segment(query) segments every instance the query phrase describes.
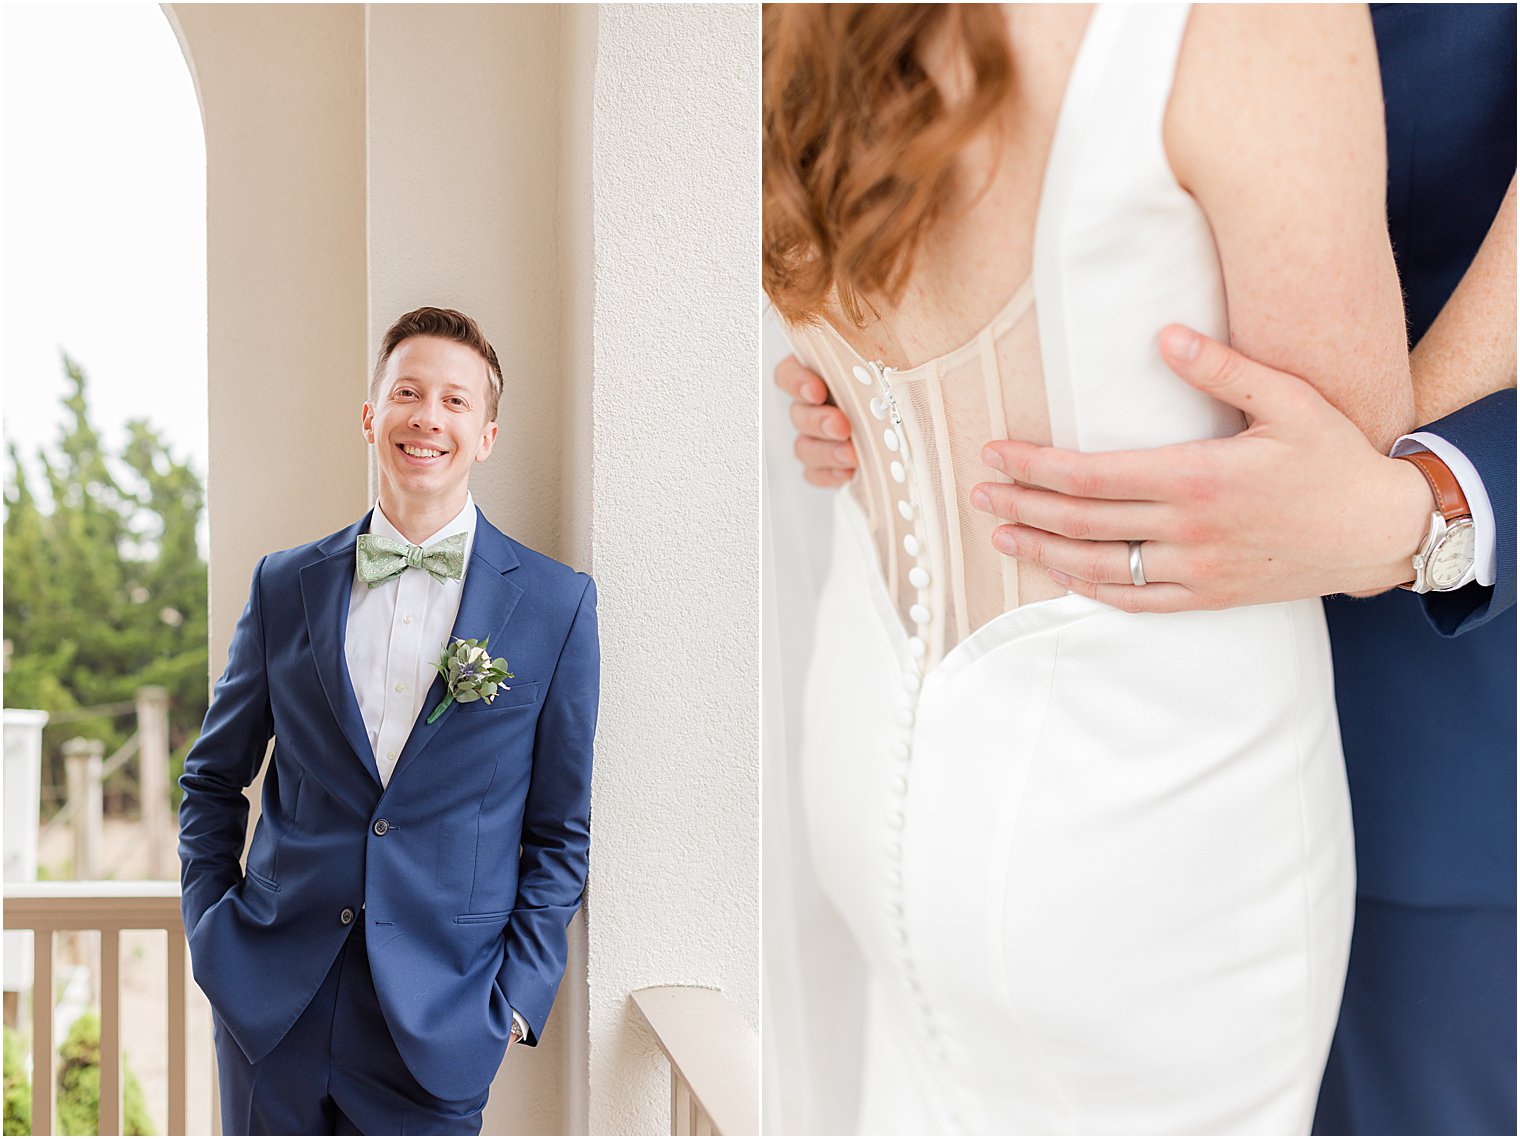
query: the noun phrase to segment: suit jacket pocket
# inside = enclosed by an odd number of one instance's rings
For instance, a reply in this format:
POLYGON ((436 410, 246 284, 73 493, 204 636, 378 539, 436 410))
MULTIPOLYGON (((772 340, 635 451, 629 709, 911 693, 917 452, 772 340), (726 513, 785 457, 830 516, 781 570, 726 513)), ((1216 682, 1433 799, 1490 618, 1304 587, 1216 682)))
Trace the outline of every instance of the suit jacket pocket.
POLYGON ((503 922, 513 914, 513 910, 478 913, 469 913, 457 915, 454 921, 459 924, 484 924, 496 922, 503 922))
POLYGON ((530 705, 539 702, 539 685, 535 683, 514 683, 504 690, 499 689, 489 704, 483 699, 459 704, 459 711, 464 712, 483 712, 498 711, 504 708, 530 705))
POLYGON ((281 889, 278 882, 251 867, 246 867, 245 872, 246 878, 268 890, 277 892, 281 889))

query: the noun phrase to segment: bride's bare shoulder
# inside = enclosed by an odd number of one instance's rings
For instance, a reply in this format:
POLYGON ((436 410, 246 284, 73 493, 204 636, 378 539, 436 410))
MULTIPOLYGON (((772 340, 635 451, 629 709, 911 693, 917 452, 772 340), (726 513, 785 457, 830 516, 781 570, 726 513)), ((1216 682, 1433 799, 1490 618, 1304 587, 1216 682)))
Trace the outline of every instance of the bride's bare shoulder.
POLYGON ((1324 148, 1326 159, 1343 162, 1349 159, 1368 167, 1383 163, 1381 87, 1370 15, 1366 5, 1234 4, 1195 4, 1183 42, 1166 123, 1166 149, 1182 184, 1191 189, 1240 171, 1242 164, 1271 161, 1296 146, 1324 148), (1358 143, 1355 154, 1344 150, 1347 142, 1358 143))

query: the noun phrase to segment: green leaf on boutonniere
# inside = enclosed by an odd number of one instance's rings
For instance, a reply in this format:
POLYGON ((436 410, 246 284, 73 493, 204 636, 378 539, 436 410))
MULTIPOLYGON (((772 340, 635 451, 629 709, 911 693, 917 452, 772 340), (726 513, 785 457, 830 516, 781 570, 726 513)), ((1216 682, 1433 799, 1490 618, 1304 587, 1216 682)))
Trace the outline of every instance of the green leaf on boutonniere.
POLYGON ((489 636, 483 640, 454 638, 452 645, 446 644, 439 661, 433 666, 445 677, 446 697, 431 713, 426 721, 429 725, 439 717, 451 702, 467 703, 483 699, 489 704, 499 690, 510 690, 500 684, 504 680, 514 678, 504 658, 491 658, 488 649, 489 636))

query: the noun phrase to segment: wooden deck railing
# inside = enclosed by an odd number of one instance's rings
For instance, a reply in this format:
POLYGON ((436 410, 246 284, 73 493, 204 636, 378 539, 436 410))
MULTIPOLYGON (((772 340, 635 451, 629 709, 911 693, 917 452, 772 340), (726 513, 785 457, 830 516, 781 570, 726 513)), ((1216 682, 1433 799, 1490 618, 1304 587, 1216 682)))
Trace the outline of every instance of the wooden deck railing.
MULTIPOLYGON (((123 1127, 120 967, 121 933, 127 930, 165 930, 167 938, 168 1046, 168 1135, 186 1135, 187 1095, 186 945, 181 921, 179 883, 168 881, 7 883, 4 887, 4 928, 35 931, 32 1012, 32 1134, 52 1135, 56 1127, 56 1064, 54 1032, 54 933, 98 930, 101 936, 100 1033, 100 1090, 98 1135, 120 1135, 123 1127)), ((633 992, 633 1002, 671 1066, 671 1135, 741 1135, 758 1133, 758 1037, 719 991, 689 986, 663 986, 633 992)), ((217 1099, 213 1073, 212 1118, 216 1131, 217 1099)))
POLYGON ((634 991, 631 999, 671 1065, 671 1135, 758 1135, 758 1035, 743 1020, 736 1008, 717 990, 688 986, 660 986, 634 991))
POLYGON ((56 1119, 55 1042, 53 1038, 53 934, 59 931, 99 931, 101 936, 99 1135, 121 1135, 123 1127, 120 994, 120 939, 123 930, 165 930, 167 937, 168 1047, 168 1135, 186 1134, 186 971, 187 949, 181 921, 179 883, 171 881, 88 882, 6 883, 4 887, 4 927, 9 930, 34 930, 32 1124, 34 1135, 53 1135, 56 1119))

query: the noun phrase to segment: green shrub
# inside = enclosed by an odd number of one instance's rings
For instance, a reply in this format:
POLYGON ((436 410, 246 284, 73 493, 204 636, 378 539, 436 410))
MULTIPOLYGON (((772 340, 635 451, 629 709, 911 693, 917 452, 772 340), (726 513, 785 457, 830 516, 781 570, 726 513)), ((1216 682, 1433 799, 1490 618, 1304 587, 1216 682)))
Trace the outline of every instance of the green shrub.
MULTIPOLYGON (((85 1012, 68 1031, 59 1059, 58 1078, 58 1134, 99 1134, 100 1108, 100 1015, 85 1012)), ((26 1077, 26 1048, 18 1035, 5 1028, 5 1134, 32 1134, 32 1085, 26 1077)), ((122 1107, 127 1134, 157 1134, 143 1098, 143 1088, 123 1058, 122 1069, 126 1084, 122 1107)))
POLYGON ((3 1034, 3 1061, 4 1135, 31 1135, 31 1098, 30 1083, 26 1075, 24 1061, 25 1048, 20 1035, 5 1026, 3 1034))
MULTIPOLYGON (((58 1075, 57 1111, 57 1133, 64 1135, 96 1135, 99 1116, 100 1084, 100 1026, 98 1013, 91 1011, 80 1016, 70 1029, 60 1051, 58 1075)), ((140 1085, 124 1061, 124 1135, 155 1135, 140 1085)))
MULTIPOLYGON (((100 1032, 99 1015, 93 1011, 83 1014, 72 1026, 61 1050, 58 1081, 56 1133, 66 1135, 94 1135, 98 1134, 100 1032)), ((3 1040, 4 1135, 31 1135, 31 1086, 25 1070, 26 1044, 20 1035, 5 1026, 3 1040)), ((156 1135, 146 1108, 142 1087, 123 1061, 125 1135, 156 1135)))

